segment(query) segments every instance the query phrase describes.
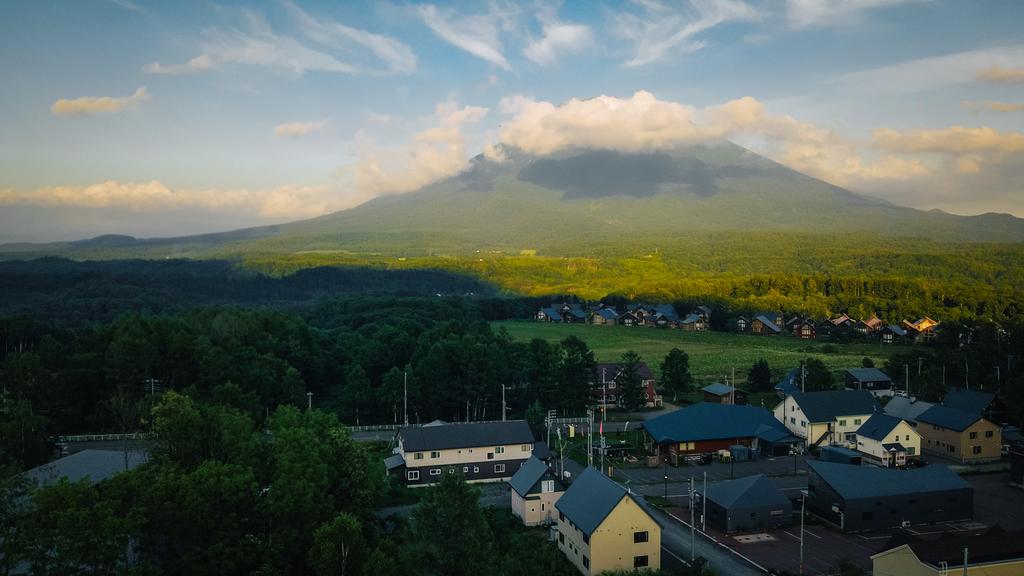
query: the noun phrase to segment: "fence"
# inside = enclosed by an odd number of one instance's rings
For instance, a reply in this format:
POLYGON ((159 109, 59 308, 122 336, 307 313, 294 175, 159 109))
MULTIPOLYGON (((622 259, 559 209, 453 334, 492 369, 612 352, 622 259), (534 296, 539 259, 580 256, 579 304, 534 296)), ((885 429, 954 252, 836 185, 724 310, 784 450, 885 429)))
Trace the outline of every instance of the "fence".
POLYGON ((111 441, 134 440, 144 440, 151 439, 154 435, 147 433, 131 433, 127 434, 90 434, 57 436, 57 443, 70 443, 96 441, 111 441))

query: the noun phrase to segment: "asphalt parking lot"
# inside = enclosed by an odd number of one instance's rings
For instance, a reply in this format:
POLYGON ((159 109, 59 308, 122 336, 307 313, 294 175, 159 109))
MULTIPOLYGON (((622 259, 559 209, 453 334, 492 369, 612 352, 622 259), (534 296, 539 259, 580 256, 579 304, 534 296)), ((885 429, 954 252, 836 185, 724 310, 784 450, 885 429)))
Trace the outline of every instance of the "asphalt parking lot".
POLYGON ((705 472, 709 482, 743 477, 760 473, 771 477, 793 475, 795 470, 798 475, 806 474, 806 467, 802 456, 781 456, 773 458, 764 458, 759 460, 729 463, 712 463, 707 465, 661 466, 654 468, 626 468, 616 467, 614 471, 616 476, 635 484, 658 484, 664 482, 664 476, 668 475, 670 483, 687 482, 692 477, 697 481, 702 481, 705 472))

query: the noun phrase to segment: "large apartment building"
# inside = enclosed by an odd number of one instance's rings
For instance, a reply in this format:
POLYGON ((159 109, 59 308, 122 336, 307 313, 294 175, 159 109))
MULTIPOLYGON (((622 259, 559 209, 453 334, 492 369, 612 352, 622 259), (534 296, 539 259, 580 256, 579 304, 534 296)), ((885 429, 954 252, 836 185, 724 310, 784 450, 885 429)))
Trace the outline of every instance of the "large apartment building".
POLYGON ((501 422, 450 423, 438 422, 420 426, 405 426, 398 432, 396 452, 385 461, 388 470, 408 486, 425 486, 439 482, 443 474, 461 473, 468 482, 508 481, 532 454, 534 445, 533 434, 524 420, 501 422))

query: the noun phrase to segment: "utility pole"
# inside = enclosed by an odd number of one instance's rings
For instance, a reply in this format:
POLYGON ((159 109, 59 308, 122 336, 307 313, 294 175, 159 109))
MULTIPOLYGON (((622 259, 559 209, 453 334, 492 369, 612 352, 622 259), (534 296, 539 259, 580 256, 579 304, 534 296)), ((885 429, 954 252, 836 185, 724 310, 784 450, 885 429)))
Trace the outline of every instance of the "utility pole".
POLYGON ((407 394, 407 371, 403 371, 403 413, 404 427, 409 425, 408 413, 407 394))
POLYGON ((506 387, 503 383, 501 386, 502 400, 502 416, 501 420, 504 422, 506 419, 507 407, 505 394, 506 390, 506 387))
POLYGON ((804 366, 803 362, 800 363, 801 377, 801 392, 806 392, 805 385, 806 370, 804 366))
POLYGON ((702 512, 701 516, 702 522, 702 532, 706 532, 706 503, 707 481, 707 474, 704 470, 703 486, 702 499, 702 512))
POLYGON ((592 443, 593 436, 592 432, 593 422, 593 410, 588 408, 587 413, 588 421, 587 440, 587 444, 588 448, 587 452, 588 460, 588 467, 592 467, 593 462, 592 443))
POLYGON ((909 365, 905 363, 905 387, 908 397, 910 396, 909 391, 909 365))
POLYGON ((965 387, 968 391, 969 389, 969 365, 968 361, 965 360, 965 387))
POLYGON ((312 392, 308 392, 306 393, 307 397, 307 410, 311 410, 311 406, 313 393, 312 392))
POLYGON ((799 574, 803 575, 804 569, 804 520, 805 508, 806 494, 802 494, 801 505, 801 515, 800 538, 799 563, 799 574))
POLYGON ((735 405, 735 383, 736 385, 735 376, 735 367, 732 367, 732 377, 731 388, 732 386, 730 402, 733 405, 735 405))
POLYGON ((922 365, 923 359, 922 357, 918 357, 918 366, 917 375, 921 376, 920 375, 922 370, 922 365))
POLYGON ((968 576, 968 547, 965 546, 964 549, 963 572, 963 576, 968 576))
POLYGON ((691 475, 690 480, 690 501, 691 523, 690 521, 691 529, 691 559, 690 564, 693 565, 695 558, 695 533, 694 510, 694 487, 693 478, 691 475))

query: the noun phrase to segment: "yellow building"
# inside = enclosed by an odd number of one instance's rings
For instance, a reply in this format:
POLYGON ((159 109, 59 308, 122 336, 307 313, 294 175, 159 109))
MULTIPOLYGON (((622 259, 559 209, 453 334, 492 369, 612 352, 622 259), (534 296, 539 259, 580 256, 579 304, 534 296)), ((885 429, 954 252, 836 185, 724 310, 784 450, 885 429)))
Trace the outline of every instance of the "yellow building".
POLYGON ((921 435, 904 420, 882 413, 876 413, 867 420, 856 433, 857 442, 857 450, 876 463, 886 467, 904 467, 909 460, 919 457, 921 452, 921 435))
POLYGON ((1001 456, 1002 435, 1000 427, 976 413, 937 405, 920 414, 917 418, 917 431, 922 435, 922 450, 965 463, 976 463, 999 460, 1001 456))
POLYGON ((827 391, 809 392, 792 391, 773 410, 774 416, 780 421, 796 436, 804 439, 807 447, 816 446, 839 445, 854 448, 856 441, 856 432, 872 415, 882 410, 873 395, 866 390, 831 390, 827 391))
POLYGON ((1024 573, 1024 532, 1007 532, 996 527, 984 533, 977 533, 966 536, 945 534, 936 539, 927 539, 905 533, 898 534, 892 538, 882 551, 872 556, 873 576, 943 576, 952 574, 974 576, 1018 576, 1024 573))
POLYGON ((555 505, 558 512, 558 547, 581 573, 587 576, 613 570, 659 570, 661 566, 661 527, 631 493, 595 469, 587 468, 572 484, 555 505))
POLYGON ((531 456, 509 481, 510 487, 511 508, 514 514, 522 520, 526 526, 533 526, 553 523, 557 517, 555 504, 565 491, 565 487, 552 470, 543 461, 531 456))

